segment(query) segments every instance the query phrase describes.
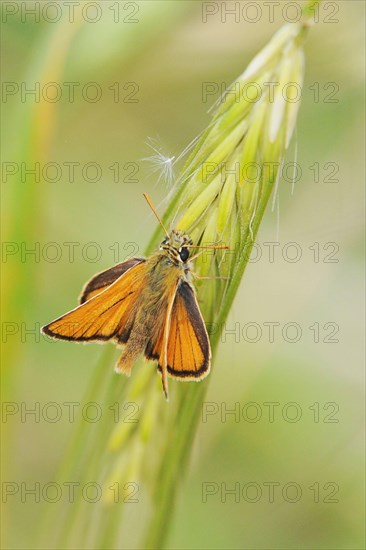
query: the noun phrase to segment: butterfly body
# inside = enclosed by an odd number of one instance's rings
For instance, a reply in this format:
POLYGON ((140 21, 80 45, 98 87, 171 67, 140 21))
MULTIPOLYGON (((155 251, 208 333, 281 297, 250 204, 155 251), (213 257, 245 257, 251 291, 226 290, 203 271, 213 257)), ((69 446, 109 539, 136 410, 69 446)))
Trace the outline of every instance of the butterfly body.
POLYGON ((77 341, 102 341, 113 340, 124 348, 116 366, 117 371, 130 375, 132 366, 140 355, 144 354, 148 360, 156 360, 161 373, 164 392, 167 397, 167 375, 182 380, 200 380, 209 373, 211 352, 208 336, 197 302, 192 282, 191 265, 189 258, 189 247, 193 244, 188 236, 179 231, 173 230, 161 243, 159 250, 146 259, 142 258, 133 258, 95 276, 84 287, 78 307, 42 328, 43 332, 55 338, 77 341))
POLYGON ((191 285, 191 277, 189 276, 190 266, 186 264, 175 262, 170 251, 164 250, 157 252, 145 260, 146 282, 136 305, 136 311, 130 314, 134 317, 134 321, 129 339, 116 366, 116 370, 120 370, 129 376, 133 364, 140 355, 145 352, 147 342, 156 340, 166 321, 166 313, 173 301, 179 285, 185 282, 191 285))

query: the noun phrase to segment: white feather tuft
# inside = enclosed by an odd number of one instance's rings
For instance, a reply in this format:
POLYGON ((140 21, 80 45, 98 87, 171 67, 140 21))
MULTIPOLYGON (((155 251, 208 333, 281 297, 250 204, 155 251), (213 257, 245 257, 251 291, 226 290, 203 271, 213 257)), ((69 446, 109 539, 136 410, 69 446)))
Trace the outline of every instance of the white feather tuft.
POLYGON ((157 183, 159 183, 163 178, 163 180, 169 188, 173 185, 174 177, 174 172, 175 156, 168 156, 163 152, 162 147, 159 143, 157 139, 149 138, 146 140, 146 144, 151 148, 154 154, 152 155, 141 159, 150 163, 151 163, 151 173, 158 174, 158 178, 157 183))

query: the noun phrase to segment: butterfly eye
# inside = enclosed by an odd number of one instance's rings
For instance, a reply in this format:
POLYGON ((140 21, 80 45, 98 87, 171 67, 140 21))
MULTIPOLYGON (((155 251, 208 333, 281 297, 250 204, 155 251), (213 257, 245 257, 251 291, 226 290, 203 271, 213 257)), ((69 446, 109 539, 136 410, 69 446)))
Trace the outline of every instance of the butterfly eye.
POLYGON ((189 255, 189 251, 188 248, 183 247, 179 249, 179 254, 182 261, 184 262, 188 259, 189 255))

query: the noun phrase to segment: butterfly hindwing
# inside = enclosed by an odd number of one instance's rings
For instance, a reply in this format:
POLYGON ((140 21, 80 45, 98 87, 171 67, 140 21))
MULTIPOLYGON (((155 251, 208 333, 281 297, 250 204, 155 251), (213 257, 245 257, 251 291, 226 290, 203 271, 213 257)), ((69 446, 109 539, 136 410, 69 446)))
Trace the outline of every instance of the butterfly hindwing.
MULTIPOLYGON (((146 282, 146 275, 145 260, 141 259, 136 263, 127 269, 113 282, 108 285, 100 286, 96 294, 97 284, 89 293, 93 295, 76 308, 42 328, 43 332, 55 338, 76 341, 93 341, 114 339, 119 343, 124 343, 128 340, 136 314, 139 297, 146 282)), ((99 282, 107 280, 106 272, 98 275, 87 284, 84 294, 91 283, 100 277, 99 282)))
POLYGON ((99 293, 116 280, 129 269, 139 263, 145 261, 144 258, 133 258, 122 263, 116 265, 111 268, 100 273, 96 275, 91 279, 87 282, 83 289, 79 300, 80 304, 81 304, 90 299, 99 293))
POLYGON ((162 372, 162 359, 165 355, 163 346, 167 346, 166 353, 167 369, 170 376, 184 380, 198 380, 209 374, 211 353, 209 340, 204 322, 192 287, 187 282, 181 282, 177 289, 170 316, 169 328, 167 342, 164 342, 164 327, 155 333, 156 337, 148 345, 145 353, 148 359, 157 359, 159 363, 158 368, 162 372))

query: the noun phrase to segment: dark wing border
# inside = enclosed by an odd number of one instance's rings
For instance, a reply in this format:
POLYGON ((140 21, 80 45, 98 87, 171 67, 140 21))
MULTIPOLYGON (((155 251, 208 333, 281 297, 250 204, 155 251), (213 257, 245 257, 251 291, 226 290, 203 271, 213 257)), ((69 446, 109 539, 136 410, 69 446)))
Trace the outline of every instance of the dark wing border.
POLYGON ((85 303, 88 299, 88 294, 89 294, 98 290, 103 291, 106 287, 110 285, 114 282, 122 275, 128 270, 140 263, 145 262, 145 258, 133 258, 131 259, 116 265, 104 271, 99 273, 94 276, 84 285, 81 295, 79 299, 79 303, 81 304, 85 303))

